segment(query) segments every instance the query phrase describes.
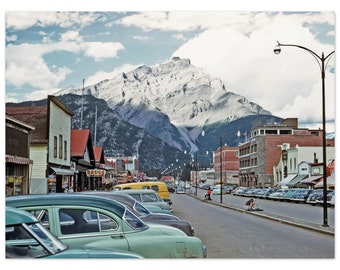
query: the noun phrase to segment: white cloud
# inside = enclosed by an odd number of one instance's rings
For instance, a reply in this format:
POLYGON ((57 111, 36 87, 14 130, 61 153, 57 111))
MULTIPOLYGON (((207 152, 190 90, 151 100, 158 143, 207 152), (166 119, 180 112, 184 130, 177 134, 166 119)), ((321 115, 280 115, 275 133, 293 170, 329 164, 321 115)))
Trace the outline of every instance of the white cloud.
POLYGON ((23 30, 35 25, 41 26, 41 27, 54 25, 58 25, 64 28, 71 26, 75 24, 82 26, 82 27, 98 20, 98 15, 94 14, 96 13, 88 12, 84 13, 80 12, 58 12, 52 11, 48 12, 36 11, 7 11, 6 14, 6 28, 12 29, 23 30))
MULTIPOLYGON (((40 44, 27 44, 13 45, 11 44, 6 47, 6 82, 15 86, 20 87, 26 84, 33 86, 35 88, 47 89, 57 87, 59 83, 65 80, 66 76, 73 71, 65 66, 64 67, 54 68, 48 66, 43 57, 46 54, 58 51, 65 51, 75 53, 84 51, 87 56, 93 58, 98 61, 104 58, 111 58, 116 57, 118 51, 125 48, 119 43, 109 42, 105 43, 97 42, 86 42, 82 43, 65 41, 67 42, 40 44)), ((75 32, 67 32, 63 39, 81 39, 75 32)))
POLYGON ((143 41, 148 41, 153 40, 153 38, 149 36, 139 36, 135 35, 131 37, 134 38, 132 39, 143 41))
POLYGON ((86 55, 90 57, 93 57, 96 61, 100 61, 104 58, 113 58, 117 56, 117 52, 120 50, 124 49, 124 47, 121 43, 115 42, 85 42, 87 43, 82 43, 81 47, 84 49, 86 55))
MULTIPOLYGON (((250 21, 258 16, 256 24, 247 29, 249 19, 245 25, 239 24, 236 28, 232 26, 225 26, 206 30, 193 38, 180 47, 173 55, 191 59, 192 64, 204 68, 211 75, 222 79, 226 84, 226 88, 230 91, 238 93, 259 104, 277 116, 286 117, 299 117, 300 121, 315 120, 321 121, 321 71, 315 59, 307 51, 291 47, 282 47, 281 55, 274 55, 273 50, 277 40, 283 43, 293 43, 308 47, 319 54, 324 50, 326 55, 335 49, 331 46, 320 43, 305 25, 302 16, 297 15, 285 16, 281 14, 274 16, 267 16, 263 14, 256 14, 256 16, 250 16, 250 21)), ((334 107, 331 103, 334 99, 334 77, 327 72, 326 77, 328 82, 327 87, 327 114, 330 119, 334 119, 334 107)), ((314 21, 308 16, 309 22, 322 22, 326 20, 326 16, 315 15, 314 21)), ((330 59, 329 65, 334 65, 334 58, 330 59)), ((326 13, 331 17, 327 20, 334 21, 331 13, 326 13)))
POLYGON ((71 30, 73 31, 68 31, 62 34, 61 35, 61 40, 62 42, 69 41, 73 41, 80 42, 82 41, 82 37, 80 36, 78 31, 77 31, 71 30))

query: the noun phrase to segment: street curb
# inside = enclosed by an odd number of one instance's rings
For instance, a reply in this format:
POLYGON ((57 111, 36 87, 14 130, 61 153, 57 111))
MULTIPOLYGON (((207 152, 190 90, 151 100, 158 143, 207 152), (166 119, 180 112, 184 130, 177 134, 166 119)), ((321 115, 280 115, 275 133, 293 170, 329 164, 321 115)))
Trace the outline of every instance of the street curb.
POLYGON ((279 222, 280 223, 302 228, 321 233, 333 236, 335 235, 334 228, 330 227, 323 227, 320 225, 309 223, 311 224, 302 224, 293 220, 289 220, 288 221, 289 217, 285 217, 286 219, 275 217, 274 214, 270 213, 259 212, 253 211, 248 211, 242 208, 234 206, 228 205, 223 204, 212 201, 208 201, 197 197, 197 196, 190 194, 185 194, 200 201, 222 207, 236 211, 247 214, 255 215, 259 217, 279 222))

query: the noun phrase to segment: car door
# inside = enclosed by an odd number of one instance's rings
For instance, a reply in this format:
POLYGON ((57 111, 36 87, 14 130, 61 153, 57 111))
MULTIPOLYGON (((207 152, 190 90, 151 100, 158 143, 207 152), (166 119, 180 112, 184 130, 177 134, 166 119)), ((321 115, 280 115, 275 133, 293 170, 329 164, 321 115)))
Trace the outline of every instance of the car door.
POLYGON ((100 248, 125 250, 129 251, 129 246, 123 230, 122 220, 112 213, 92 207, 76 206, 63 206, 55 206, 36 208, 32 209, 26 208, 40 219, 44 225, 49 227, 50 231, 66 244, 72 247, 77 246, 84 246, 100 248))

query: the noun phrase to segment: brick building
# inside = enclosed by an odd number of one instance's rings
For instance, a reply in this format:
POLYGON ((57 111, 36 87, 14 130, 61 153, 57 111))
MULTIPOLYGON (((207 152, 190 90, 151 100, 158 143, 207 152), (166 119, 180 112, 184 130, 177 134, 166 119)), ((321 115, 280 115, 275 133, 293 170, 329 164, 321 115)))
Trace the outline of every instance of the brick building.
POLYGON ((222 149, 222 154, 221 152, 221 148, 218 148, 214 153, 214 166, 215 178, 215 182, 220 182, 221 174, 221 170, 222 172, 222 183, 225 184, 239 185, 239 161, 238 154, 239 148, 237 147, 223 146, 222 149), (221 160, 221 153, 222 155, 222 163, 221 160), (222 166, 222 171, 221 169, 222 166))
MULTIPOLYGON (((266 187, 273 186, 274 182, 274 169, 280 161, 282 150, 280 146, 285 143, 292 145, 307 146, 322 146, 322 130, 298 129, 298 120, 295 118, 289 118, 284 120, 279 124, 274 124, 254 127, 251 131, 250 139, 246 142, 239 145, 239 161, 240 185, 254 187, 266 187)), ((334 147, 334 140, 327 139, 326 145, 329 146, 334 147)))

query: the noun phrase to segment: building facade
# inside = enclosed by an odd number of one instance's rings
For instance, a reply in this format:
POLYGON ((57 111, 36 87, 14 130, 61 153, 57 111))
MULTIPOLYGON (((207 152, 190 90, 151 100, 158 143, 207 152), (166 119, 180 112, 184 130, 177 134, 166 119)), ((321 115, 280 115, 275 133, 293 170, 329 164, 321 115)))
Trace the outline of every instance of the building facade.
POLYGON ((32 166, 33 162, 30 158, 30 133, 34 128, 34 127, 13 118, 9 116, 6 116, 6 173, 6 187, 5 191, 7 196, 17 195, 28 194, 29 190, 29 186, 30 176, 29 174, 30 170, 30 166, 32 166))
MULTIPOLYGON (((270 187, 274 185, 275 168, 281 159, 282 153, 281 145, 286 144, 302 146, 309 146, 322 147, 322 130, 298 129, 298 122, 296 118, 284 119, 280 124, 267 125, 255 127, 251 130, 251 135, 248 141, 239 145, 240 181, 240 185, 251 187, 270 187)), ((334 140, 327 140, 327 145, 333 147, 334 147, 334 140)))
POLYGON ((218 148, 214 153, 214 164, 215 180, 216 185, 221 182, 226 185, 239 185, 239 161, 238 152, 239 148, 237 147, 223 146, 222 148, 218 148))
POLYGON ((73 113, 60 101, 55 96, 49 95, 45 106, 10 107, 6 105, 6 114, 32 126, 35 128, 31 133, 30 140, 30 157, 33 162, 29 171, 30 175, 29 177, 28 194, 35 194, 53 192, 61 192, 63 187, 67 185, 71 182, 74 173, 71 169, 70 164, 70 143, 71 121, 73 113))

